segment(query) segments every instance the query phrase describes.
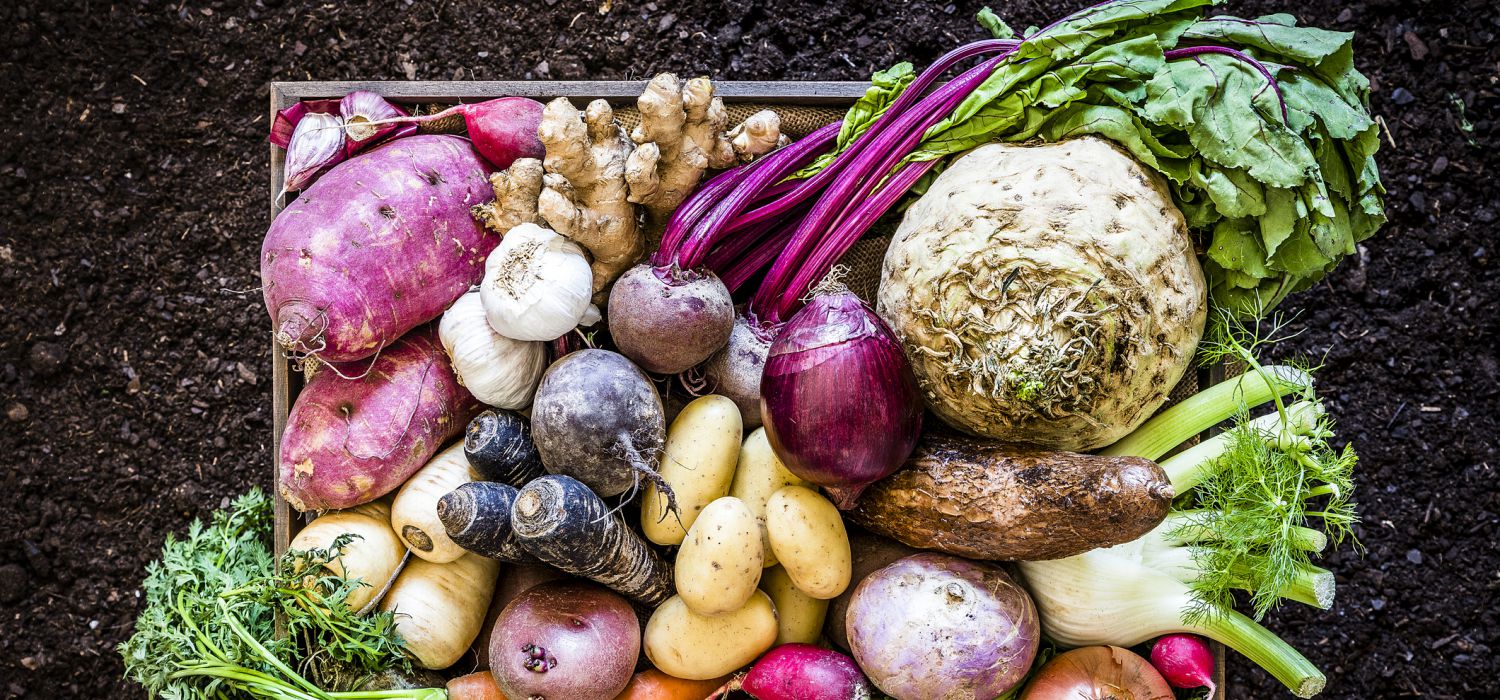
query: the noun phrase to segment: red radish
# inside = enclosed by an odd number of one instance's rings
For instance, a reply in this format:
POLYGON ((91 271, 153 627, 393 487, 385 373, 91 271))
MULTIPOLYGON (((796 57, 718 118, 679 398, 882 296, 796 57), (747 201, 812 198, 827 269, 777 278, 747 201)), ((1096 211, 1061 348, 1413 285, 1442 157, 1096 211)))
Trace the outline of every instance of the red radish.
POLYGON ((365 127, 376 127, 389 124, 424 123, 434 122, 462 114, 468 134, 476 150, 497 169, 506 169, 517 158, 543 159, 545 150, 537 135, 544 105, 537 101, 522 97, 502 97, 477 103, 460 104, 433 114, 416 117, 402 117, 366 122, 365 127))
POLYGON ((872 696, 871 687, 853 659, 841 653, 804 643, 792 643, 779 646, 769 651, 746 673, 738 676, 715 692, 711 699, 724 698, 729 692, 740 690, 759 700, 869 700, 872 696))
POLYGON ((1172 634, 1160 638, 1153 646, 1150 656, 1151 663, 1173 687, 1184 689, 1205 687, 1209 689, 1208 697, 1215 697, 1216 686, 1213 680, 1215 660, 1207 642, 1203 637, 1189 634, 1172 634))

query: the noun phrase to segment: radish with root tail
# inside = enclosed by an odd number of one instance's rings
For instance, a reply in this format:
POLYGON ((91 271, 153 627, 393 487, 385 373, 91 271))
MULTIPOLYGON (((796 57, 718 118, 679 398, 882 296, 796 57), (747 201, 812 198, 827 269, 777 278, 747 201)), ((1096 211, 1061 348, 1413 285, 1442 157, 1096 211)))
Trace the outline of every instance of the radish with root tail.
POLYGON ((672 489, 655 469, 665 442, 665 419, 663 406, 656 388, 641 370, 620 354, 595 348, 568 354, 548 368, 535 395, 532 411, 532 431, 536 446, 548 471, 577 478, 600 496, 611 497, 635 489, 644 478, 667 496, 670 511, 677 508, 672 489))
POLYGON ((518 158, 543 158, 544 149, 537 133, 544 105, 528 98, 511 96, 492 99, 483 102, 460 104, 428 115, 395 117, 352 125, 348 128, 370 128, 401 124, 430 124, 461 116, 469 138, 478 152, 495 167, 501 169, 507 168, 518 158))
POLYGON ((481 279, 484 259, 501 240, 471 219, 468 208, 492 197, 487 178, 490 168, 464 139, 452 136, 422 135, 395 140, 335 166, 277 215, 265 237, 259 262, 264 298, 279 346, 292 357, 312 356, 329 363, 365 359, 417 326, 433 319, 481 279))
POLYGON ((373 363, 358 362, 330 365, 307 382, 290 410, 281 442, 278 482, 280 495, 297 511, 321 511, 347 508, 380 498, 399 487, 431 458, 443 444, 457 435, 482 406, 460 385, 430 328, 408 335, 385 349, 373 363))

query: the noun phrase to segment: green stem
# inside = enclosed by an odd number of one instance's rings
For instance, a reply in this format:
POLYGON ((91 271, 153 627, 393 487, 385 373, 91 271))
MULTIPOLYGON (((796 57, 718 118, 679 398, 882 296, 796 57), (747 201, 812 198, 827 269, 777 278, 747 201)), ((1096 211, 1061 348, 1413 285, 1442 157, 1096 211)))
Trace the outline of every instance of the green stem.
MULTIPOLYGON (((1160 462, 1159 465, 1167 475, 1177 494, 1182 494, 1200 484, 1211 475, 1218 459, 1231 448, 1235 437, 1233 430, 1221 433, 1160 462)), ((1296 429, 1300 424, 1295 421, 1303 416, 1306 411, 1321 411, 1317 403, 1309 402, 1298 402, 1284 412, 1275 412, 1250 420, 1247 425, 1252 430, 1265 435, 1272 435, 1270 444, 1275 445, 1275 436, 1285 429, 1296 429), (1294 422, 1289 423, 1283 418, 1289 414, 1294 422)))
POLYGON ((1222 609, 1200 625, 1189 625, 1197 631, 1225 644, 1248 658, 1281 682, 1298 697, 1309 698, 1320 692, 1326 684, 1326 678, 1317 668, 1294 648, 1265 628, 1237 611, 1222 609))
POLYGON ((1325 610, 1331 608, 1334 600, 1336 585, 1334 575, 1328 570, 1312 565, 1300 566, 1296 577, 1282 594, 1284 598, 1325 610))
POLYGON ((1102 456, 1134 456, 1156 460, 1187 440, 1247 408, 1254 407, 1310 385, 1312 379, 1303 371, 1287 366, 1269 366, 1262 372, 1252 372, 1212 386, 1163 411, 1114 444, 1099 451, 1102 456))
MULTIPOLYGON (((1171 512, 1159 527, 1162 534, 1161 541, 1168 546, 1178 546, 1198 543, 1218 541, 1222 539, 1209 520, 1214 515, 1202 510, 1182 510, 1171 512)), ((1328 537, 1321 531, 1310 527, 1294 526, 1287 532, 1290 545, 1297 550, 1311 552, 1322 552, 1328 544, 1328 537)))

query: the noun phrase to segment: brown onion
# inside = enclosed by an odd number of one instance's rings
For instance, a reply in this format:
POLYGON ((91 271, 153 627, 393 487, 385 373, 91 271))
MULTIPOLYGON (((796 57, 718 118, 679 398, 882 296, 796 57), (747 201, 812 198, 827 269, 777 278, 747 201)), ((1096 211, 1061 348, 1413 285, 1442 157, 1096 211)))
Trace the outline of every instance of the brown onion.
POLYGON ((771 446, 790 472, 825 488, 840 509, 850 508, 867 485, 896 471, 913 451, 921 429, 922 403, 911 366, 891 329, 862 301, 846 289, 818 295, 789 320, 770 347, 760 386, 762 417, 771 446))
POLYGON ((1175 696, 1167 682, 1146 659, 1124 648, 1113 646, 1091 646, 1071 650, 1052 659, 1035 674, 1018 700, 1173 700, 1175 696))

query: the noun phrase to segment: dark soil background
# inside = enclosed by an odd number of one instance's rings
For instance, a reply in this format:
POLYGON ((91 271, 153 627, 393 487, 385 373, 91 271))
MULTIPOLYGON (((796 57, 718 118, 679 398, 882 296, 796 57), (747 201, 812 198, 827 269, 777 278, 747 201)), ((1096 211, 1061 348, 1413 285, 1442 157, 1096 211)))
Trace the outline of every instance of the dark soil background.
MULTIPOLYGON (((267 82, 306 79, 625 79, 667 70, 732 79, 858 79, 901 58, 923 65, 945 49, 978 36, 972 2, 831 2, 825 8, 776 8, 745 2, 592 1, 342 3, 28 0, 0 3, 0 91, 11 104, 0 122, 0 502, 0 696, 29 698, 138 696, 124 681, 114 646, 131 632, 144 568, 164 538, 254 484, 270 483, 268 321, 258 295, 257 253, 268 216, 267 82)), ((1290 301, 1305 332, 1287 349, 1326 358, 1321 387, 1361 454, 1362 554, 1336 554, 1326 564, 1340 574, 1338 604, 1331 612, 1284 608, 1268 622, 1329 673, 1328 698, 1474 698, 1500 695, 1500 643, 1497 454, 1497 247, 1500 48, 1500 12, 1492 0, 1321 2, 1228 2, 1231 14, 1296 11, 1309 23, 1358 32, 1358 64, 1374 81, 1373 109, 1390 128, 1381 158, 1392 222, 1322 285, 1290 301)), ((1286 697, 1275 683, 1242 659, 1231 658, 1231 698, 1286 697)), ((993 2, 1017 28, 1050 20, 1079 2, 993 2)))

